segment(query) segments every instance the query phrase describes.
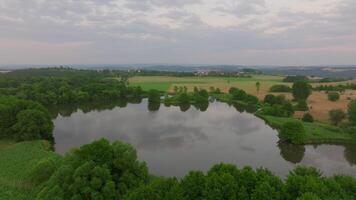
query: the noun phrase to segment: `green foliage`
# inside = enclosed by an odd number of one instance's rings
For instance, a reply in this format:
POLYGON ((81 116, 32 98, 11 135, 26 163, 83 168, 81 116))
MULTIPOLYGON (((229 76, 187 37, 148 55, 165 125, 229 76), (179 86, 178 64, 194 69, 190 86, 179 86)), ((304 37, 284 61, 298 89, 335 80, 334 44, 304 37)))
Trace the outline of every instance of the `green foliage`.
POLYGON ((161 96, 159 91, 157 90, 152 89, 152 91, 151 89, 148 93, 148 102, 151 103, 160 103, 161 99, 161 96))
POLYGON ((53 124, 51 120, 47 115, 42 112, 38 110, 32 109, 28 109, 22 111, 17 114, 17 121, 13 126, 12 128, 14 132, 15 138, 22 141, 27 140, 31 140, 40 139, 42 138, 47 139, 51 138, 53 129, 53 124))
POLYGON ((330 119, 334 125, 338 125, 340 122, 346 118, 346 114, 343 110, 339 109, 333 109, 329 111, 329 115, 330 119))
POLYGON ((227 199, 256 200, 266 200, 323 199, 354 199, 356 191, 356 178, 349 176, 341 176, 325 177, 315 168, 299 166, 289 173, 285 181, 283 181, 267 169, 259 168, 255 170, 250 167, 238 168, 234 165, 221 163, 213 166, 207 173, 196 171, 190 172, 179 181, 175 178, 154 177, 148 178, 147 168, 141 163, 137 161, 135 151, 130 145, 120 142, 115 142, 111 144, 105 140, 100 140, 73 151, 60 160, 50 156, 55 153, 40 150, 32 151, 38 143, 32 142, 17 144, 0 152, 0 161, 8 159, 4 154, 12 155, 20 149, 22 158, 11 158, 18 159, 16 165, 10 158, 5 168, 4 162, 0 162, 0 174, 2 178, 0 182, 0 197, 6 199, 34 199, 33 195, 38 199, 95 199, 154 200, 206 200, 210 199, 219 200, 227 199), (32 190, 28 190, 21 187, 11 187, 3 185, 5 178, 10 178, 22 177, 26 180, 33 180, 32 190), (19 167, 20 176, 14 176, 13 166, 19 167), (34 186, 47 180, 52 173, 52 175, 48 181, 36 187, 34 186), (29 152, 30 154, 24 157, 29 152))
POLYGON ((312 91, 311 88, 310 84, 304 81, 296 81, 298 82, 294 82, 292 89, 293 96, 295 100, 300 101, 304 101, 308 98, 312 91))
POLYGON ((305 138, 306 134, 302 123, 298 121, 292 121, 290 122, 286 122, 283 126, 279 134, 279 136, 282 140, 286 140, 294 144, 302 144, 305 138))
POLYGON ((292 92, 292 88, 288 87, 290 86, 284 85, 275 85, 271 86, 271 87, 269 91, 272 92, 292 92))
POLYGON ((307 102, 305 100, 302 100, 298 101, 298 102, 296 106, 295 105, 295 110, 300 111, 305 111, 309 110, 307 102))
POLYGON ((329 92, 328 95, 328 99, 331 101, 335 101, 339 100, 340 96, 340 94, 336 92, 329 92))
POLYGON ((269 105, 273 105, 277 104, 281 105, 282 104, 288 103, 288 102, 285 97, 284 95, 280 95, 276 96, 271 94, 267 94, 264 99, 264 103, 268 103, 269 105))
POLYGON ((258 93, 260 89, 261 84, 259 83, 261 82, 256 82, 255 84, 257 92, 258 93))
POLYGON ((306 122, 310 122, 310 123, 314 122, 314 120, 313 116, 309 113, 305 113, 302 118, 302 121, 306 122))
POLYGON ((282 82, 292 82, 305 81, 305 82, 309 80, 308 77, 304 76, 288 76, 282 80, 284 81, 282 82))
POLYGON ((232 100, 244 102, 248 104, 254 105, 258 104, 259 101, 257 97, 246 93, 245 91, 237 88, 232 87, 232 88, 229 89, 229 94, 233 95, 232 96, 232 100))
POLYGON ((293 115, 294 111, 292 104, 290 102, 286 102, 282 104, 275 104, 271 106, 269 105, 265 105, 262 107, 261 114, 266 115, 282 117, 289 117, 293 115))
MULTIPOLYGON (((52 160, 57 163, 59 163, 55 165, 59 166, 60 160, 60 156, 53 152, 49 150, 49 144, 44 141, 27 141, 14 144, 10 141, 8 146, 0 150, 0 199, 9 199, 22 200, 33 199, 37 191, 35 187, 38 184, 33 181, 32 177, 38 163, 46 159, 52 160)), ((52 174, 48 174, 47 177, 51 175, 52 174)), ((44 171, 45 173, 49 171, 44 171)))
POLYGON ((43 139, 52 139, 53 123, 51 117, 48 111, 41 105, 37 103, 30 101, 23 100, 13 97, 2 97, 0 100, 0 139, 12 139, 20 141, 26 140, 43 139))
POLYGON ((30 180, 32 184, 38 185, 48 180, 51 176, 57 169, 59 165, 58 159, 53 158, 51 157, 47 157, 49 158, 44 158, 35 164, 30 174, 29 179, 30 180))
POLYGON ((136 188, 142 184, 147 183, 148 177, 148 173, 146 165, 137 161, 137 157, 135 149, 129 145, 118 141, 110 144, 107 140, 103 139, 81 147, 81 148, 68 154, 60 167, 46 184, 38 195, 36 199, 68 199, 72 198, 77 199, 116 199, 121 197, 129 191, 136 188))
POLYGON ((148 184, 142 186, 128 193, 123 199, 126 200, 144 200, 142 199, 149 200, 181 200, 185 199, 183 197, 181 188, 178 181, 174 178, 155 178, 153 181, 148 184))
POLYGON ((348 105, 348 118, 351 123, 356 124, 356 100, 352 100, 348 105))
POLYGON ((179 94, 178 97, 179 104, 184 104, 182 105, 186 104, 190 104, 190 98, 188 94, 189 93, 183 92, 179 94))
POLYGON ((301 196, 296 199, 298 200, 321 200, 318 196, 313 193, 309 192, 307 192, 301 195, 301 196))
POLYGON ((186 199, 203 200, 205 187, 206 187, 206 178, 204 174, 202 172, 198 171, 194 172, 195 171, 191 171, 183 178, 181 182, 181 186, 183 193, 184 198, 186 199))

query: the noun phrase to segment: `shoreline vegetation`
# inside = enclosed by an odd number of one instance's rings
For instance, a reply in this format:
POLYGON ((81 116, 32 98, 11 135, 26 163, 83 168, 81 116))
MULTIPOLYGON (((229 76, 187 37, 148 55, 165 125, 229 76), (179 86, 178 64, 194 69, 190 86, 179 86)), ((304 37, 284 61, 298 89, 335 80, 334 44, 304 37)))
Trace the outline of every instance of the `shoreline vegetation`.
MULTIPOLYGON (((348 113, 350 122, 338 124, 345 117, 338 119, 337 126, 316 121, 308 122, 293 118, 294 111, 308 111, 306 100, 312 91, 311 85, 303 81, 296 81, 291 88, 281 88, 293 91, 294 102, 282 96, 266 95, 263 101, 243 89, 231 86, 227 92, 216 87, 204 88, 197 87, 189 88, 182 85, 174 87, 172 92, 153 89, 146 90, 137 85, 133 87, 129 85, 129 77, 118 72, 104 71, 77 70, 64 68, 54 69, 34 69, 15 71, 0 75, 0 199, 36 199, 40 200, 51 199, 123 199, 128 200, 153 199, 263 199, 267 197, 271 199, 354 199, 356 180, 350 176, 340 176, 324 177, 316 168, 298 167, 289 173, 286 179, 282 180, 267 169, 253 169, 247 166, 241 169, 229 164, 216 164, 206 173, 198 171, 188 173, 183 179, 158 177, 149 174, 145 164, 137 160, 136 150, 130 145, 119 141, 112 143, 103 139, 73 150, 64 156, 60 156, 51 150, 50 140, 53 128, 52 117, 48 111, 51 106, 55 106, 86 103, 109 102, 109 108, 116 105, 111 103, 120 99, 133 99, 138 103, 144 98, 148 98, 148 110, 158 110, 161 104, 168 106, 178 106, 185 112, 192 105, 201 111, 206 111, 212 98, 232 105, 240 112, 247 111, 262 119, 270 126, 278 130, 281 141, 297 144, 342 143, 356 143, 355 126, 353 125, 356 115, 356 103, 351 100, 348 113)), ((260 80, 256 80, 252 86, 258 95, 261 88, 260 80)), ((218 77, 230 84, 233 78, 218 77)), ((248 80, 254 76, 243 76, 244 81, 248 80)), ((273 78, 271 85, 280 83, 273 78)))

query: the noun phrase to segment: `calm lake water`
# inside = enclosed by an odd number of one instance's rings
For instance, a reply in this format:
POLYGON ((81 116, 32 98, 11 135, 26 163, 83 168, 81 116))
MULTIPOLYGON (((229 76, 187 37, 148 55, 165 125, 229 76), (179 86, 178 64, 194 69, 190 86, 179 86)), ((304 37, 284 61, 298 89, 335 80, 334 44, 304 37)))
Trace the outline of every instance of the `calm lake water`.
POLYGON ((103 108, 96 110, 88 109, 64 111, 54 119, 55 128, 54 133, 56 151, 63 154, 72 148, 80 146, 101 138, 106 138, 112 141, 117 140, 123 140, 133 145, 137 150, 139 159, 146 162, 151 172, 156 175, 173 176, 181 177, 191 170, 207 170, 213 165, 221 162, 232 163, 241 167, 247 165, 254 167, 267 167, 277 175, 284 176, 297 164, 302 164, 316 167, 327 175, 341 173, 356 176, 356 146, 340 145, 311 145, 301 146, 282 144, 278 144, 277 132, 260 119, 246 112, 239 112, 232 106, 219 102, 210 103, 209 107, 203 112, 192 106, 183 113, 179 107, 166 107, 162 104, 157 111, 148 111, 147 100, 139 104, 130 104, 120 107, 111 106, 107 109, 103 108))

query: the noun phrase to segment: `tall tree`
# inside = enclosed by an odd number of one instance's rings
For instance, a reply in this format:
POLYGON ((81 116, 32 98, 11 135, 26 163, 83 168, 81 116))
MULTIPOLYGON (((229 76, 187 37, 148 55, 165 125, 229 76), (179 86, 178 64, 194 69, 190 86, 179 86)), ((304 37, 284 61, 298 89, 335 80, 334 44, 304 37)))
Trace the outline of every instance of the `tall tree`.
POLYGON ((334 109, 329 111, 329 115, 330 119, 334 125, 338 125, 344 118, 345 120, 346 115, 344 111, 340 109, 334 109))
POLYGON ((310 95, 312 91, 311 88, 310 84, 304 81, 298 81, 294 83, 292 89, 294 99, 298 101, 302 100, 306 100, 310 95))
POLYGON ((256 82, 256 87, 257 93, 259 93, 260 87, 260 82, 256 82))
POLYGON ((354 124, 356 124, 356 100, 352 100, 348 105, 348 117, 350 122, 354 124))

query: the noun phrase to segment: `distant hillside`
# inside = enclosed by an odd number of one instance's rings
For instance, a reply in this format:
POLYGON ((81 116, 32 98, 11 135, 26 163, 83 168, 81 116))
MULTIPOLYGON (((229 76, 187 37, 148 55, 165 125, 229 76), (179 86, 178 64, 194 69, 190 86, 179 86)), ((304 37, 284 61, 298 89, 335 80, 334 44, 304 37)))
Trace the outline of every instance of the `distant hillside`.
POLYGON ((266 74, 291 75, 295 75, 312 76, 322 77, 339 78, 356 78, 356 66, 349 66, 347 67, 287 67, 265 68, 260 68, 261 71, 266 74))

